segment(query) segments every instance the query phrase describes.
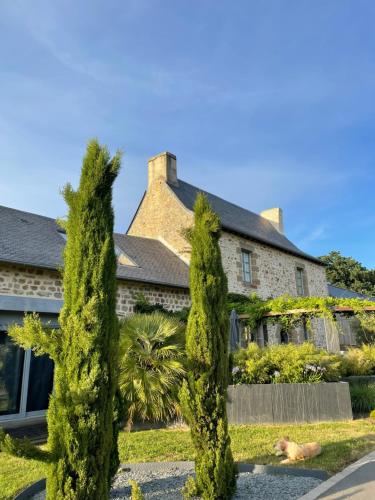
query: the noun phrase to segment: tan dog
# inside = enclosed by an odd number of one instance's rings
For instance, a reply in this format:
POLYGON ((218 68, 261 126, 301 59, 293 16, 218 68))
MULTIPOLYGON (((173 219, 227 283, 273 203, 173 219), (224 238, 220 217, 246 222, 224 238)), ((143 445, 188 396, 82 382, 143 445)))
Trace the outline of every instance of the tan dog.
POLYGON ((278 456, 284 455, 288 458, 280 462, 283 464, 288 464, 300 460, 304 460, 309 458, 313 458, 321 453, 321 449, 320 445, 316 442, 308 443, 302 445, 298 445, 297 443, 290 441, 288 437, 284 437, 284 438, 278 441, 275 446, 276 454, 278 456))

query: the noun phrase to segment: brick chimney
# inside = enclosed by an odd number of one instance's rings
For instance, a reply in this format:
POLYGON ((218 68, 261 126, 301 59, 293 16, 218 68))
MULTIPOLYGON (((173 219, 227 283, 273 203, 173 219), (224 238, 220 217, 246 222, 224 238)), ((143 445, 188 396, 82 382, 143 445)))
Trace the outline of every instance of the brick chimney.
POLYGON ((261 216, 266 219, 276 228, 279 233, 284 234, 283 212, 281 208, 271 208, 265 210, 260 213, 261 216))
POLYGON ((164 152, 153 157, 148 160, 148 188, 155 179, 161 179, 173 185, 178 185, 177 172, 176 160, 176 156, 168 152, 164 152))

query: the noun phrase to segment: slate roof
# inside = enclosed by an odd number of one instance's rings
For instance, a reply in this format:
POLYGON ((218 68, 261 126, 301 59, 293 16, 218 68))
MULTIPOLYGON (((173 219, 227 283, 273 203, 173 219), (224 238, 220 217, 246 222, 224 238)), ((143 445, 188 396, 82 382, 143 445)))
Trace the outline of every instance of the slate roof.
MULTIPOLYGON (((61 268, 63 263, 62 257, 65 241, 60 228, 54 219, 6 207, 0 205, 0 262, 16 263, 36 267, 55 269, 61 268)), ((152 239, 118 234, 114 234, 115 243, 137 266, 118 265, 116 276, 120 279, 179 287, 188 288, 188 266, 164 245, 159 241, 152 239)))
POLYGON ((179 180, 177 186, 169 184, 171 189, 186 208, 192 211, 197 194, 200 192, 204 193, 207 197, 213 209, 220 217, 222 228, 230 232, 236 233, 295 255, 309 260, 319 264, 324 265, 320 260, 302 251, 297 247, 285 236, 279 233, 269 221, 259 215, 225 200, 181 180, 179 180))
POLYGON ((328 290, 329 296, 339 298, 356 298, 373 301, 375 302, 375 297, 372 297, 356 292, 332 285, 332 284, 328 283, 328 290))

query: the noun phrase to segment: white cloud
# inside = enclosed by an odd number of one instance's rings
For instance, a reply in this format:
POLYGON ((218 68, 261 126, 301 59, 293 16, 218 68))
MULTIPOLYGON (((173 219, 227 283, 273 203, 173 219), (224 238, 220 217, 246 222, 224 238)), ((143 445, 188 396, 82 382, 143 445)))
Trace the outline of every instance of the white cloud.
POLYGON ((326 239, 328 236, 329 226, 325 224, 320 224, 314 228, 299 241, 299 245, 303 248, 308 248, 310 244, 326 239))

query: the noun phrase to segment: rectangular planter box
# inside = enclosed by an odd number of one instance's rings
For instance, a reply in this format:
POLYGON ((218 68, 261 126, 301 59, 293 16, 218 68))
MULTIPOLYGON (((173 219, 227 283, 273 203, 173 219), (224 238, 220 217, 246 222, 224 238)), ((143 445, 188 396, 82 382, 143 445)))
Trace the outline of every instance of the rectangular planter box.
POLYGON ((349 388, 349 384, 345 382, 335 383, 299 384, 261 384, 245 385, 247 384, 228 386, 227 410, 229 423, 234 424, 277 423, 297 423, 327 421, 349 420, 353 419, 349 388))

